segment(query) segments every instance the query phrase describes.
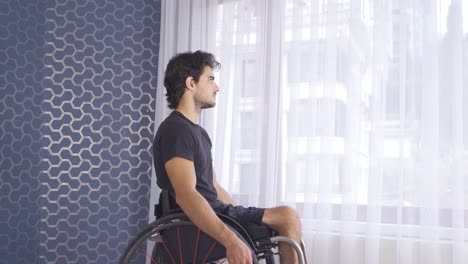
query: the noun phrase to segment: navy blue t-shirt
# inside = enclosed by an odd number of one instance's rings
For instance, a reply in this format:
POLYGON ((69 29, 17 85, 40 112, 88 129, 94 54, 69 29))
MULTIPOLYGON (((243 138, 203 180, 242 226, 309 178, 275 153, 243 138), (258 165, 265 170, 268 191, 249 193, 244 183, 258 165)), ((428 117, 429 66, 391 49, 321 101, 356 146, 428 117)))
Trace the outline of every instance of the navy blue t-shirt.
POLYGON ((211 151, 212 145, 211 141, 206 131, 200 126, 192 122, 181 113, 177 111, 173 111, 161 124, 156 134, 153 144, 153 155, 158 187, 165 189, 175 198, 175 193, 168 176, 165 166, 166 162, 175 157, 185 158, 194 162, 196 177, 196 190, 211 204, 217 200, 217 192, 213 184, 213 172, 211 151))

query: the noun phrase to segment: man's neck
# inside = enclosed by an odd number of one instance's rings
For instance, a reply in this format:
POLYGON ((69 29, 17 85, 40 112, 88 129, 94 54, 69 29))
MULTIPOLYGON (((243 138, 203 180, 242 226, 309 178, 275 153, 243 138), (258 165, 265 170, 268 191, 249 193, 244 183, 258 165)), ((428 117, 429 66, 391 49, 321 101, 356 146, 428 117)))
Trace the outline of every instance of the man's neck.
POLYGON ((201 113, 201 109, 198 111, 194 109, 192 110, 185 108, 187 107, 180 106, 175 109, 175 110, 179 112, 195 124, 198 124, 198 121, 201 113))

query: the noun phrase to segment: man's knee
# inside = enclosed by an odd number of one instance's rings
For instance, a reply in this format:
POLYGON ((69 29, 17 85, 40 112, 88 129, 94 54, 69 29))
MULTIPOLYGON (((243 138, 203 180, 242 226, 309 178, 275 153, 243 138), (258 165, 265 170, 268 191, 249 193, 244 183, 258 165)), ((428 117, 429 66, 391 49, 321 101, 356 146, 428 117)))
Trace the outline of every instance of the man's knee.
POLYGON ((284 214, 282 214, 282 216, 284 219, 284 225, 289 228, 293 228, 298 229, 296 228, 300 227, 300 217, 297 211, 294 209, 290 207, 286 206, 283 206, 284 214))
POLYGON ((279 207, 271 208, 266 210, 264 216, 264 223, 270 226, 279 231, 295 229, 296 230, 300 229, 300 217, 296 210, 288 206, 281 206, 279 207))

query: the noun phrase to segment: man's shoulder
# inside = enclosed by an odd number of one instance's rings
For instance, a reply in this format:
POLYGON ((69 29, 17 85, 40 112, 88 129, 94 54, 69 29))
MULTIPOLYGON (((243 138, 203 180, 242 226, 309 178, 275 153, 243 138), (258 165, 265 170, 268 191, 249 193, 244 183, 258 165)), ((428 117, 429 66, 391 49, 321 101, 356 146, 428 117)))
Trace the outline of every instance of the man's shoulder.
POLYGON ((157 134, 162 135, 168 134, 172 135, 179 134, 191 134, 193 129, 190 123, 187 122, 183 119, 176 115, 172 113, 161 123, 158 129, 157 134))
POLYGON ((188 123, 182 118, 177 114, 174 112, 172 112, 169 116, 168 115, 162 123, 161 122, 160 128, 171 127, 171 126, 184 127, 189 127, 190 124, 188 123))

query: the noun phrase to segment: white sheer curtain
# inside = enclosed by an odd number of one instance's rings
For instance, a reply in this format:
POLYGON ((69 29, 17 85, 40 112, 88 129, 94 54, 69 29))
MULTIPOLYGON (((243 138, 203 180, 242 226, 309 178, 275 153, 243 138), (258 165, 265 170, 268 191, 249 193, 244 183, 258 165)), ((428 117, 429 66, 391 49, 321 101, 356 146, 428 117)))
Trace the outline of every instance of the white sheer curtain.
MULTIPOLYGON (((164 86, 164 72, 167 64, 174 55, 181 52, 202 50, 215 53, 215 35, 211 32, 215 30, 212 25, 216 24, 216 13, 218 9, 218 0, 173 0, 169 1, 161 0, 161 25, 160 46, 158 62, 158 77, 156 95, 155 120, 155 134, 161 122, 169 115, 172 110, 168 108, 165 95, 166 93, 164 86)), ((213 138, 214 121, 213 110, 205 110, 200 121, 207 131, 213 138)), ((160 191, 157 186, 153 165, 151 204, 157 204, 160 191)), ((150 207, 150 222, 154 220, 154 208, 150 207)))
POLYGON ((168 59, 178 51, 204 49, 214 53, 222 65, 217 78, 221 89, 216 108, 204 116, 203 121, 214 141, 215 166, 221 182, 240 204, 269 207, 286 204, 298 209, 303 219, 304 236, 312 263, 374 263, 463 264, 468 262, 468 73, 468 2, 464 0, 270 0, 221 0, 217 1, 163 1, 160 61, 156 126, 167 113, 163 95, 162 74, 168 59))

